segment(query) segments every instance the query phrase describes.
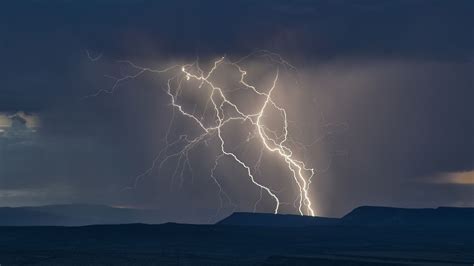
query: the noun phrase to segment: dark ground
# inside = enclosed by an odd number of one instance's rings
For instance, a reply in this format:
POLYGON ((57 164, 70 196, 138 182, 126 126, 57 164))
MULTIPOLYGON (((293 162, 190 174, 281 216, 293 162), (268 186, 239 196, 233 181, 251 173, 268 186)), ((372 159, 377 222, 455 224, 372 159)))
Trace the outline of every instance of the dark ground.
POLYGON ((326 225, 302 227, 272 227, 250 226, 165 224, 158 225, 130 224, 128 225, 100 225, 77 227, 58 227, 54 226, 32 227, 0 227, 0 262, 1 266, 12 265, 386 265, 472 265, 474 261, 474 226, 443 227, 437 226, 362 226, 326 225))

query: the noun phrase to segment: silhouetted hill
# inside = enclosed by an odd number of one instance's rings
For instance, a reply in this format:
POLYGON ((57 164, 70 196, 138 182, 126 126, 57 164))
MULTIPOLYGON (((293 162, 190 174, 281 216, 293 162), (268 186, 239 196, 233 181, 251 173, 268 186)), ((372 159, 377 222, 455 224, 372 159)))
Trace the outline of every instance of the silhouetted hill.
POLYGON ((23 226, 28 225, 50 225, 75 226, 97 224, 114 224, 137 223, 162 223, 166 222, 164 214, 157 210, 147 210, 127 208, 116 208, 103 205, 73 204, 66 204, 64 205, 53 205, 33 207, 20 207, 12 208, 6 207, 0 208, 0 225, 19 225, 23 226))
MULTIPOLYGON (((220 225, 253 226, 282 227, 299 227, 336 225, 361 226, 416 226, 421 225, 444 226, 474 226, 474 208, 460 208, 442 207, 434 209, 412 209, 363 206, 355 209, 341 218, 312 217, 296 215, 277 215, 265 213, 248 213, 240 212, 231 214, 216 224, 220 225)), ((175 214, 152 209, 119 208, 102 205, 74 204, 66 204, 64 205, 53 205, 33 207, 18 207, 14 208, 6 207, 0 208, 0 226, 19 226, 42 225, 75 226, 99 224, 124 224, 135 223, 158 224, 173 221, 180 221, 180 217, 175 214)))
POLYGON ((15 225, 19 226, 36 225, 60 225, 65 224, 64 217, 52 214, 25 208, 14 208, 4 207, 0 209, 0 225, 15 225))
POLYGON ((257 226, 297 227, 305 226, 328 225, 336 223, 339 219, 335 218, 317 217, 306 216, 296 215, 278 215, 266 213, 252 213, 238 212, 232 214, 226 218, 218 222, 217 224, 222 225, 257 226))
POLYGON ((341 223, 345 225, 365 225, 396 226, 401 225, 406 226, 423 225, 446 226, 474 226, 474 208, 465 208, 443 207, 436 208, 414 209, 401 208, 381 207, 363 206, 355 209, 341 219, 341 223))
POLYGON ((295 215, 279 215, 259 213, 234 213, 217 224, 224 225, 255 226, 299 227, 306 226, 331 225, 372 226, 416 226, 420 225, 437 226, 474 226, 474 208, 465 208, 443 207, 432 209, 414 209, 400 208, 384 207, 363 206, 355 209, 340 219, 336 218, 315 217, 295 215))
POLYGON ((340 219, 304 216, 245 213, 235 213, 214 225, 174 224, 170 223, 157 225, 137 224, 109 225, 113 223, 149 222, 161 221, 161 217, 170 217, 155 210, 124 209, 98 205, 55 205, 39 207, 0 208, 0 224, 25 225, 65 225, 103 223, 110 224, 73 227, 67 226, 0 226, 0 257, 2 265, 201 265, 416 265, 471 265, 474 261, 474 225, 472 221, 473 208, 404 209, 381 207, 359 207, 340 219))

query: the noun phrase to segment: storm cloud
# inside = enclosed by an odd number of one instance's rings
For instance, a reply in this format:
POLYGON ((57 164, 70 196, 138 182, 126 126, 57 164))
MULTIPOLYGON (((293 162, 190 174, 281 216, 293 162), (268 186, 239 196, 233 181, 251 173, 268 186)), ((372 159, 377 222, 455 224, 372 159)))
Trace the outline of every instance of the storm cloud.
MULTIPOLYGON (((204 66, 217 57, 224 55, 236 59, 258 49, 266 49, 279 53, 297 68, 300 88, 284 91, 295 127, 295 134, 308 144, 322 136, 321 141, 310 147, 307 156, 316 168, 330 168, 315 177, 312 188, 319 215, 338 216, 359 205, 384 205, 410 207, 470 206, 474 204, 474 186, 472 182, 457 182, 453 175, 468 181, 474 168, 473 74, 474 68, 474 3, 467 1, 325 1, 242 1, 233 3, 214 1, 89 1, 27 1, 5 4, 0 11, 0 131, 0 200, 0 204, 10 206, 73 202, 174 209, 196 214, 201 209, 216 209, 216 189, 209 177, 209 162, 201 158, 195 164, 197 176, 193 184, 189 177, 183 187, 170 186, 169 172, 159 170, 143 180, 135 190, 126 189, 133 181, 133 177, 147 169, 160 149, 171 113, 166 94, 162 92, 163 78, 151 75, 123 84, 115 94, 83 99, 87 96, 112 85, 112 80, 103 75, 120 76, 130 70, 115 61, 125 59, 152 67, 164 66, 177 62, 200 60, 204 66), (22 128, 11 128, 8 117, 20 112, 39 118, 40 123, 33 131, 22 128)), ((241 210, 249 211, 248 198, 258 197, 258 191, 247 192, 248 186, 236 187, 233 195, 241 210)), ((269 202, 259 211, 271 211, 273 205, 269 202)))

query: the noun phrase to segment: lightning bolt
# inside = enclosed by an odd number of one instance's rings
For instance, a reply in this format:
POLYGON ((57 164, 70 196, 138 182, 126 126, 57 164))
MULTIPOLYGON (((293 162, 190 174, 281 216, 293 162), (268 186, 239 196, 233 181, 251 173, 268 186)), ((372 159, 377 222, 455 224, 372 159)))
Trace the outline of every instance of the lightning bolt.
POLYGON ((280 201, 277 191, 258 181, 255 175, 259 170, 264 151, 272 154, 287 167, 289 176, 296 186, 298 190, 294 205, 300 215, 315 215, 310 193, 310 185, 315 171, 295 156, 290 144, 294 143, 290 136, 287 114, 287 110, 276 102, 273 96, 274 91, 279 87, 280 68, 296 71, 295 67, 283 59, 280 55, 264 50, 260 50, 236 61, 229 61, 224 56, 214 61, 210 70, 206 72, 201 69, 198 60, 190 64, 175 65, 162 69, 154 69, 140 66, 130 61, 118 61, 127 65, 137 72, 119 78, 107 76, 115 81, 110 89, 100 89, 95 93, 85 97, 95 97, 103 93, 114 93, 118 86, 125 81, 135 79, 147 72, 158 74, 167 73, 171 75, 163 89, 169 99, 173 112, 164 140, 165 145, 155 158, 149 168, 135 178, 134 187, 141 178, 151 173, 156 166, 161 168, 168 160, 175 159, 177 163, 171 178, 178 176, 183 177, 185 168, 192 170, 189 156, 189 152, 199 144, 203 143, 208 145, 211 139, 216 139, 219 152, 215 160, 210 176, 217 187, 220 200, 219 208, 222 207, 224 199, 235 206, 216 176, 216 170, 222 158, 227 157, 244 170, 248 179, 259 189, 260 195, 254 206, 255 212, 265 192, 274 202, 273 213, 278 214, 281 205, 286 203, 280 201), (212 80, 217 70, 223 66, 231 67, 240 73, 239 85, 244 89, 250 90, 255 96, 263 99, 257 111, 253 113, 247 113, 242 110, 242 106, 232 101, 226 94, 224 90, 215 84, 212 80), (236 121, 249 124, 252 128, 247 138, 247 142, 251 139, 257 139, 262 145, 258 159, 253 166, 247 163, 227 146, 223 129, 230 123, 236 121), (241 62, 252 55, 256 55, 267 59, 277 66, 270 87, 265 89, 259 88, 247 81, 247 71, 241 66, 241 62), (199 84, 195 89, 208 96, 206 105, 202 114, 198 115, 188 110, 178 101, 183 92, 183 84, 192 82, 199 84), (180 135, 177 139, 170 141, 170 133, 176 114, 186 118, 199 129, 200 133, 196 136, 180 135), (272 130, 265 122, 265 116, 279 115, 282 127, 278 130, 272 130), (212 123, 207 123, 203 117, 211 113, 213 118, 212 123), (169 154, 169 149, 178 150, 169 154))
POLYGON ((96 56, 92 56, 92 54, 89 50, 85 50, 87 56, 90 61, 94 62, 100 60, 103 54, 101 53, 97 54, 96 56))

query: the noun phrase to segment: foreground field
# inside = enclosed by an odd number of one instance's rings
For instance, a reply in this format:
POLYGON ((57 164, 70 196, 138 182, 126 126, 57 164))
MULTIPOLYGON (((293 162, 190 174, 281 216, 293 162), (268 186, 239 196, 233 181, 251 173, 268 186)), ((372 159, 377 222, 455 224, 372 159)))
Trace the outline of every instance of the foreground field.
POLYGON ((130 224, 126 225, 102 225, 75 227, 40 226, 32 227, 0 227, 0 265, 7 265, 385 265, 471 265, 474 261, 474 227, 404 226, 361 226, 327 225, 299 227, 274 227, 256 226, 167 224, 159 225, 130 224))

